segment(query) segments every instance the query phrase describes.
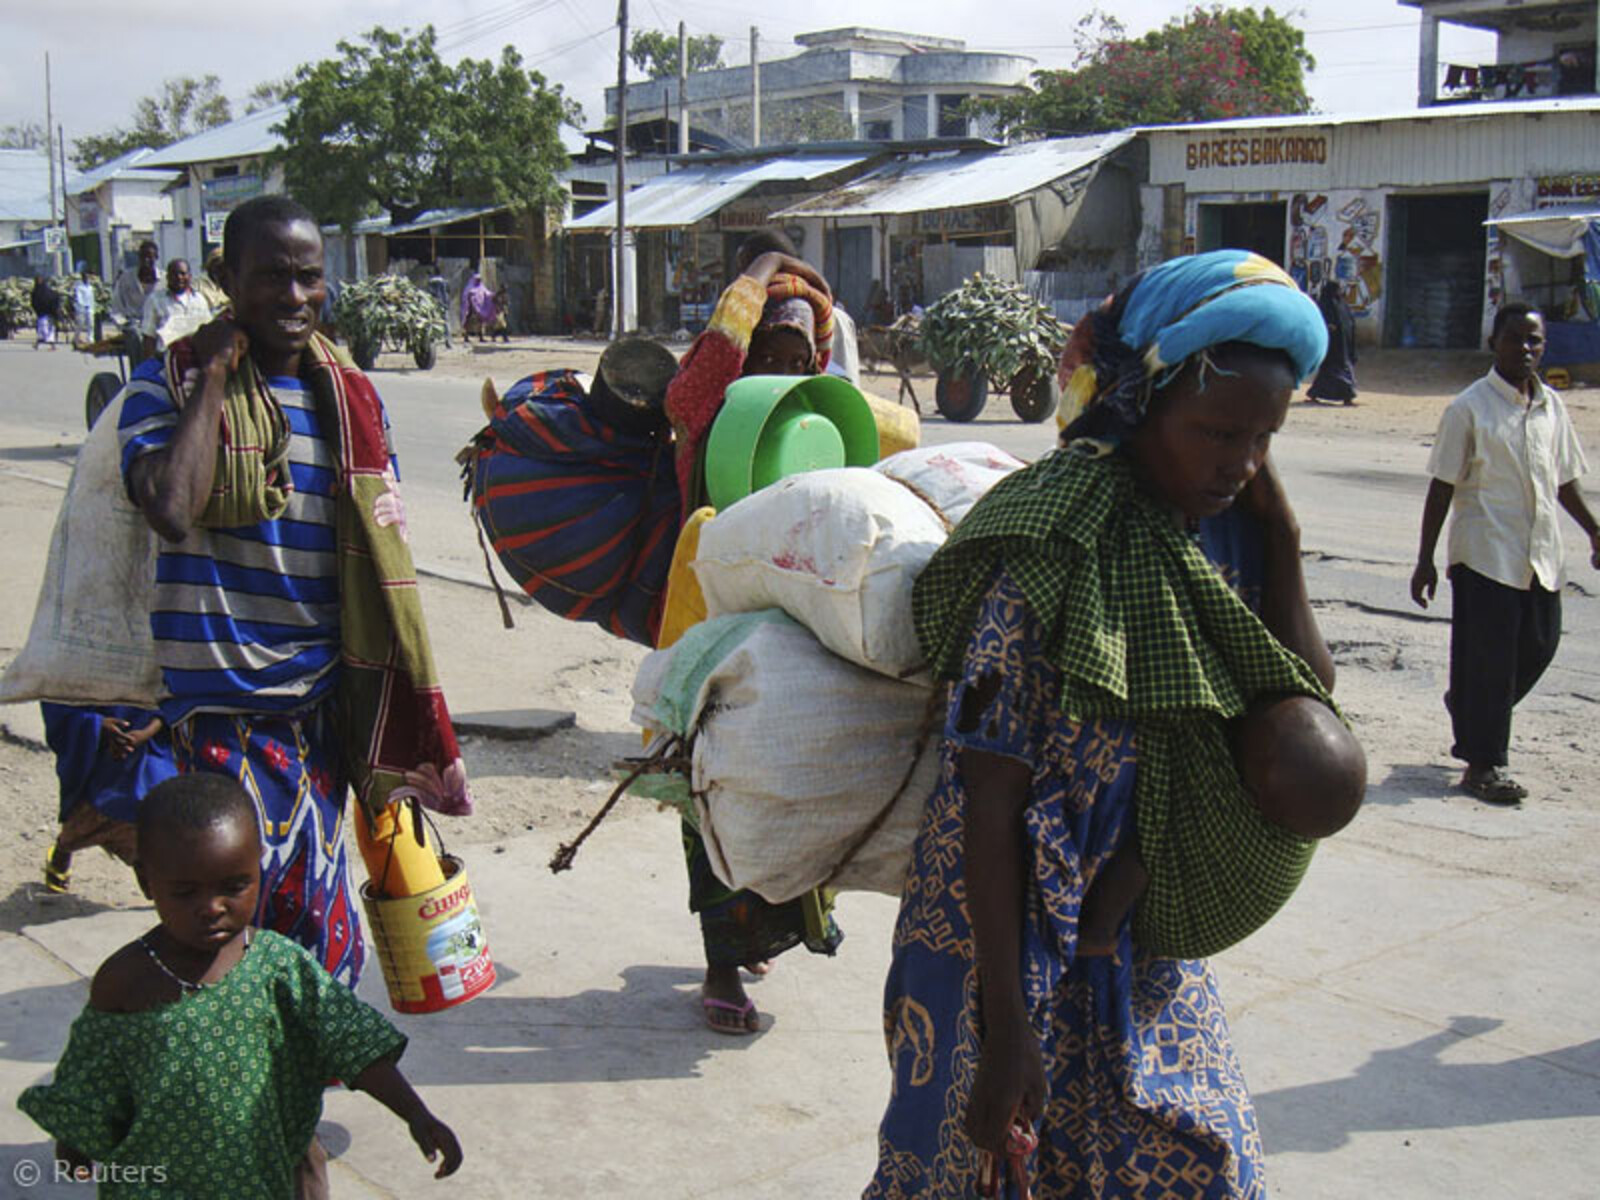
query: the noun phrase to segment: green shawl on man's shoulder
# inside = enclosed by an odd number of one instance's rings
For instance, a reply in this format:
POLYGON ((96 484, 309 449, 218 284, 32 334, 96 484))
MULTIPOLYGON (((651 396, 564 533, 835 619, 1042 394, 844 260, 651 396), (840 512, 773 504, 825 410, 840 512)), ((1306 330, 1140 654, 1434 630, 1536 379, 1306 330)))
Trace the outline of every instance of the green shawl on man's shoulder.
POLYGON ((1173 957, 1203 957, 1245 938, 1272 916, 1292 894, 1308 866, 1314 844, 1265 821, 1247 794, 1233 760, 1225 726, 1258 699, 1302 693, 1333 703, 1305 662, 1278 642, 1162 507, 1137 487, 1127 459, 1068 448, 1002 480, 976 505, 918 577, 912 602, 916 629, 933 671, 943 678, 959 679, 979 604, 1003 566, 1043 625, 1046 654, 1061 670, 1060 708, 1069 720, 1126 719, 1136 724, 1138 759, 1135 796, 1140 848, 1152 881, 1135 916, 1135 937, 1146 949, 1173 957))

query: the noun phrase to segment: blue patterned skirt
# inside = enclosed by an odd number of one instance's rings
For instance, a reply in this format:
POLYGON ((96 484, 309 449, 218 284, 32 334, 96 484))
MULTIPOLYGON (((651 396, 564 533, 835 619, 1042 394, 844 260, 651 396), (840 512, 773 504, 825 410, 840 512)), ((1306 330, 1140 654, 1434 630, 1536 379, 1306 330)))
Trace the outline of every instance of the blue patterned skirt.
POLYGON ((344 837, 346 782, 340 767, 330 718, 325 707, 295 718, 277 715, 198 713, 179 723, 173 730, 174 756, 180 771, 210 771, 238 779, 256 803, 263 839, 261 901, 256 923, 302 944, 339 981, 354 989, 360 975, 365 953, 357 899, 352 886, 344 837))
POLYGON ((1141 1200, 1261 1200, 1265 1197, 1259 1132, 1211 971, 1204 962, 1153 958, 1133 948, 1126 921, 1114 956, 1076 958, 1077 920, 1086 888, 1132 828, 1136 746, 1131 725, 1108 721, 1080 724, 1065 720, 1056 703, 1060 675, 1041 652, 1042 630, 1016 587, 1002 573, 981 608, 962 679, 951 690, 941 776, 919 834, 896 928, 885 1003, 885 1026, 894 1087, 880 1130, 880 1163, 865 1195, 872 1200, 963 1200, 975 1196, 979 1157, 963 1126, 982 1048, 973 934, 966 905, 964 839, 967 799, 958 766, 962 749, 970 748, 1026 762, 1034 773, 1024 817, 1028 882, 1022 931, 1024 993, 1043 1056, 1049 1093, 1029 1174, 1036 1200, 1126 1197, 1141 1200))

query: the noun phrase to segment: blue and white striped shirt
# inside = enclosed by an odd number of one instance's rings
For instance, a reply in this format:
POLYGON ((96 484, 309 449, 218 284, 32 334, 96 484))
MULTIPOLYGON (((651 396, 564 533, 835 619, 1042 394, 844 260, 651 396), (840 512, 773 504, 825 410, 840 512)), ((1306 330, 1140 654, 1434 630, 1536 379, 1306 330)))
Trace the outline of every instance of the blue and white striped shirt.
MULTIPOLYGON (((229 529, 193 527, 182 543, 161 542, 151 618, 157 657, 169 695, 160 706, 169 725, 199 711, 279 713, 310 709, 333 688, 340 651, 339 594, 334 520, 336 471, 331 444, 323 437, 312 395, 297 378, 272 378, 268 381, 292 427, 289 462, 294 489, 283 517, 229 529)), ((128 387, 119 424, 125 486, 135 460, 170 445, 179 416, 159 360, 140 365, 128 387)))

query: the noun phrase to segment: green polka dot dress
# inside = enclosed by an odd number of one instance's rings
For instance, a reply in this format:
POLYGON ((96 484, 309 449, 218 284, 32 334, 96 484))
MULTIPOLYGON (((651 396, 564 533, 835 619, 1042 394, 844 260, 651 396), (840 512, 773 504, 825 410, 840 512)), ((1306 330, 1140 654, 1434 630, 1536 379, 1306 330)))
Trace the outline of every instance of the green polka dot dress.
POLYGON ((115 1180, 102 1170, 99 1196, 119 1200, 287 1200, 292 1196, 294 1166, 306 1151, 321 1113, 323 1089, 330 1079, 350 1080, 381 1057, 398 1057, 407 1040, 386 1018, 328 975, 303 948, 273 932, 258 930, 242 960, 222 980, 169 1005, 140 1013, 108 1013, 86 1007, 74 1022, 53 1082, 26 1089, 18 1106, 53 1137, 104 1164, 116 1164, 115 1180))

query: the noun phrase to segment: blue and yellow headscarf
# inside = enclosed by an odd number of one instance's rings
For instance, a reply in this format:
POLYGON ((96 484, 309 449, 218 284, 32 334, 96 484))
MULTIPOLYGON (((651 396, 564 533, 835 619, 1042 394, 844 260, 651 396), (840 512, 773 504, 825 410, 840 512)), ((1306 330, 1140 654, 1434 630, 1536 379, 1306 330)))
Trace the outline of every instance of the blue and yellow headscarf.
POLYGON ((1312 376, 1327 350, 1327 330, 1321 312, 1284 271, 1263 256, 1240 250, 1222 250, 1170 260, 1135 277, 1102 307, 1079 322, 1061 357, 1060 374, 1063 396, 1057 424, 1065 429, 1080 417, 1095 413, 1093 436, 1119 441, 1143 423, 1153 389, 1175 375, 1188 360, 1216 344, 1242 342, 1287 352, 1301 381, 1312 376))

